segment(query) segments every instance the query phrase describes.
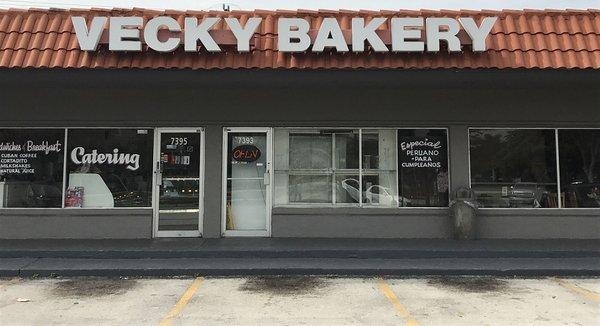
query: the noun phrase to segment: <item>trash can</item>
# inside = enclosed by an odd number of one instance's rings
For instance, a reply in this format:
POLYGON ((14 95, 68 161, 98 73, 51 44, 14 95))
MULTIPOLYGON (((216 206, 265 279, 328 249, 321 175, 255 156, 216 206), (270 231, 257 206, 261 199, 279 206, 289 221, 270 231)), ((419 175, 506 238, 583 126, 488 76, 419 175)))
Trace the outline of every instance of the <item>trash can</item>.
POLYGON ((455 193, 455 198, 450 205, 450 214, 453 230, 454 238, 458 240, 472 240, 476 238, 476 221, 477 204, 475 199, 475 195, 472 189, 464 187, 461 187, 455 193))

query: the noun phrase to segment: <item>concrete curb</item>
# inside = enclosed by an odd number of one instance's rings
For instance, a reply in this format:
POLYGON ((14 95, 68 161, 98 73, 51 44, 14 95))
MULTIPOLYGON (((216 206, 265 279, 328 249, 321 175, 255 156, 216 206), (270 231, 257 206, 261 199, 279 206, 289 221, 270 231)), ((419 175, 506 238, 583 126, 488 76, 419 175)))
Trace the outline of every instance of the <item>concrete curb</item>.
POLYGON ((485 275, 508 276, 600 276, 600 259, 595 258, 541 258, 537 259, 523 258, 446 258, 424 259, 363 259, 349 258, 345 259, 299 258, 274 259, 230 258, 160 259, 65 259, 53 258, 12 260, 0 259, 0 276, 37 276, 169 276, 193 276, 197 275, 212 276, 279 275, 323 275, 346 276, 376 276, 380 275, 401 276, 446 275, 485 275))

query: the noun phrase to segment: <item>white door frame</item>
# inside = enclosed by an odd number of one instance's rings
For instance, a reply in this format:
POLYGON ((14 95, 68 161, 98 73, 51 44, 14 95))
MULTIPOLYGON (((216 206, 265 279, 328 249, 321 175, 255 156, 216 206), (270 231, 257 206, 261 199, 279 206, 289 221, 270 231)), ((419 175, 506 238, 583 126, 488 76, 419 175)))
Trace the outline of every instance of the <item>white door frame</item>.
POLYGON ((204 190, 205 150, 205 137, 204 128, 196 128, 190 127, 188 128, 156 128, 154 138, 153 184, 153 237, 201 237, 203 233, 204 199, 204 190), (174 230, 162 231, 158 231, 159 213, 159 194, 158 183, 161 148, 160 150, 161 143, 160 142, 162 133, 174 133, 179 132, 199 133, 201 138, 200 140, 199 177, 198 230, 184 230, 178 231, 174 230))
POLYGON ((272 165, 273 155, 272 128, 268 127, 223 127, 222 152, 222 175, 221 218, 221 234, 225 237, 271 237, 271 221, 272 199, 272 188, 274 176, 272 165), (266 134, 267 157, 266 162, 267 165, 266 170, 269 174, 269 184, 265 186, 266 195, 265 202, 266 210, 265 214, 266 220, 266 230, 227 230, 226 225, 227 184, 227 171, 229 159, 228 154, 228 133, 237 133, 239 132, 260 132, 266 134))

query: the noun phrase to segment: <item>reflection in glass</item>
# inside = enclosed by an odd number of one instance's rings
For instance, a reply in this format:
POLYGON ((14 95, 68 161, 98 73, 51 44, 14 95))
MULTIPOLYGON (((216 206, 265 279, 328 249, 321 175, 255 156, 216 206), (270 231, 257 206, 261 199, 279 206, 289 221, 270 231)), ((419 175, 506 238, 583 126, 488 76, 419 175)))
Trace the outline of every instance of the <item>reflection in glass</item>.
POLYGON ((483 207, 500 207, 539 208, 558 207, 555 138, 554 130, 494 129, 476 129, 470 131, 470 159, 472 187, 476 194, 478 203, 483 207))
POLYGON ((559 141, 560 171, 562 199, 563 207, 573 208, 582 207, 600 207, 600 130, 558 130, 559 141))

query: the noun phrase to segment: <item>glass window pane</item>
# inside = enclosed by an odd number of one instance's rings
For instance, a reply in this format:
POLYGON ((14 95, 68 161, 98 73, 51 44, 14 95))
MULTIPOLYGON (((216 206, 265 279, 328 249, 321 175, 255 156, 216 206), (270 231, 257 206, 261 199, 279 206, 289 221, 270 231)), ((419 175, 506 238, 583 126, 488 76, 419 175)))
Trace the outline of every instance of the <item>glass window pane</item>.
POLYGON ((399 171, 398 170, 399 196, 398 201, 400 206, 417 207, 448 207, 448 165, 447 132, 443 129, 399 129, 398 135, 399 171))
POLYGON ((358 174, 354 175, 336 175, 336 204, 360 203, 360 198, 359 175, 358 174))
POLYGON ((332 139, 331 135, 324 134, 302 133, 290 133, 289 138, 289 163, 290 169, 327 169, 331 168, 332 139))
POLYGON ((331 176, 327 175, 289 175, 289 203, 332 203, 331 176))
POLYGON ((397 207, 401 204, 400 199, 397 194, 396 179, 396 172, 389 172, 379 171, 375 172, 363 173, 363 204, 366 206, 397 207))
POLYGON ((358 131, 341 131, 334 133, 335 137, 335 169, 359 169, 359 136, 358 131))
POLYGON ((368 206, 398 207, 399 199, 397 195, 396 162, 396 129, 370 130, 366 129, 362 131, 362 159, 363 177, 362 181, 363 185, 363 205, 368 206))
POLYGON ((65 129, 5 129, 0 131, 0 207, 29 208, 33 207, 44 208, 60 208, 62 199, 65 129))
POLYGON ((479 204, 483 207, 506 207, 539 208, 558 207, 555 141, 554 130, 493 129, 476 129, 470 131, 470 151, 471 183, 479 204))
POLYGON ((563 207, 573 208, 582 207, 600 207, 600 130, 558 130, 559 142, 561 192, 563 207))
POLYGON ((121 207, 151 207, 153 159, 153 130, 143 129, 68 129, 67 169, 67 181, 65 199, 65 207, 96 207, 100 208, 121 207))

